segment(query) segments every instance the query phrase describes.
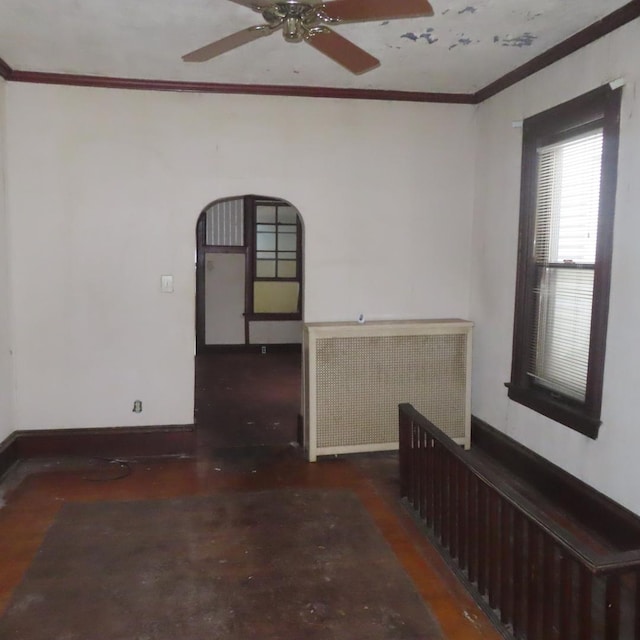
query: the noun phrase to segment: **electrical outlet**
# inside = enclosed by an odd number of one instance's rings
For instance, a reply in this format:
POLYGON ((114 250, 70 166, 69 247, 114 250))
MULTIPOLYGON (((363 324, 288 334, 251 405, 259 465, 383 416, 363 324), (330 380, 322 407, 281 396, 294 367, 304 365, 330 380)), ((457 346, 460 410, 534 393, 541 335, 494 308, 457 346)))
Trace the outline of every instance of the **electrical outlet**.
POLYGON ((135 400, 134 402, 132 411, 135 413, 141 413, 142 411, 142 401, 140 400, 135 400))
POLYGON ((262 347, 261 345, 261 354, 263 354, 263 355, 267 353, 267 347, 263 345, 262 347))

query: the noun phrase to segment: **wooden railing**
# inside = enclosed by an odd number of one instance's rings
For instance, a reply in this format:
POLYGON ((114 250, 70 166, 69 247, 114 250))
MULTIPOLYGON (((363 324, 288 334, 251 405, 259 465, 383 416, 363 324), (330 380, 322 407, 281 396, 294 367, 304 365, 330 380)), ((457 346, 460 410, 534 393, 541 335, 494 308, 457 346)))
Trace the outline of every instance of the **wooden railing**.
POLYGON ((603 543, 596 544, 562 526, 482 461, 475 460, 410 405, 404 403, 400 408, 400 475, 402 496, 425 527, 426 532, 486 610, 501 625, 504 636, 530 640, 640 640, 640 550, 611 550, 603 543))

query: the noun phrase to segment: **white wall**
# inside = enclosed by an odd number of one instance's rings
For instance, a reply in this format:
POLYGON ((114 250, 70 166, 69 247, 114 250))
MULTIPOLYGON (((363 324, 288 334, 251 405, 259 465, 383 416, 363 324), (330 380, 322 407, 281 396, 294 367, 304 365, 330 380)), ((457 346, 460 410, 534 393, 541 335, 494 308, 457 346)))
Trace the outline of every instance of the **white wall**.
POLYGON ((438 105, 273 97, 205 95, 10 84, 7 88, 8 146, 8 209, 10 217, 16 392, 15 428, 83 427, 146 424, 189 423, 193 420, 194 260, 196 217, 213 200, 249 193, 267 194, 288 200, 299 209, 305 224, 305 319, 312 321, 355 319, 361 311, 368 319, 468 316, 474 160, 474 108, 467 105, 438 105), (160 274, 175 275, 175 294, 160 293, 160 274), (134 398, 143 400, 143 413, 134 415, 131 410, 134 398))
POLYGON ((640 448, 640 432, 636 399, 640 385, 640 375, 637 363, 640 359, 640 298, 638 283, 640 272, 640 252, 637 239, 640 235, 640 70, 640 20, 636 20, 623 28, 512 87, 481 105, 478 113, 477 188, 474 220, 471 318, 476 324, 474 343, 473 413, 640 514, 640 466, 637 462, 637 453, 640 448), (521 129, 513 128, 511 124, 622 76, 627 80, 623 95, 612 280, 602 416, 603 422, 598 439, 593 441, 508 399, 504 384, 510 377, 519 205, 521 142, 521 129))
POLYGON ((10 346, 10 309, 9 305, 10 295, 8 276, 9 263, 8 254, 8 230, 5 201, 4 165, 5 153, 5 81, 0 78, 0 442, 12 432, 12 407, 13 385, 11 377, 10 346))

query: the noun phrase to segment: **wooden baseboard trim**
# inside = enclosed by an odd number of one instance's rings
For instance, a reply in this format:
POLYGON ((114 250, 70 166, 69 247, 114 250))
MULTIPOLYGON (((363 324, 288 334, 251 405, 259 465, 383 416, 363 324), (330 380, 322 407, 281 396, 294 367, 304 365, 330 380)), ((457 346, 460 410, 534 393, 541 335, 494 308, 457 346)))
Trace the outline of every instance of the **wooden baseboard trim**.
POLYGON ((7 472, 19 459, 16 435, 13 433, 0 444, 0 480, 7 472))
POLYGON ((45 457, 83 456, 94 457, 119 457, 128 458, 179 455, 193 455, 195 451, 195 426, 190 424, 146 427, 124 427, 73 429, 27 430, 14 432, 0 446, 0 476, 18 460, 45 457))

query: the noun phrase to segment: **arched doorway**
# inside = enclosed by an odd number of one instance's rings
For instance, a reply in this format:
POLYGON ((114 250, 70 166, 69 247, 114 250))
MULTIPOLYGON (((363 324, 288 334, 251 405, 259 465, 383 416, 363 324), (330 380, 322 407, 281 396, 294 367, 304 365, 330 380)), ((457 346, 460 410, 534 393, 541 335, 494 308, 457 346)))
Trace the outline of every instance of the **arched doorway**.
POLYGON ((197 225, 196 308, 196 368, 195 419, 201 444, 218 448, 286 445, 297 439, 300 408, 303 293, 303 226, 299 212, 292 204, 279 198, 249 195, 212 202, 202 211, 197 225))

